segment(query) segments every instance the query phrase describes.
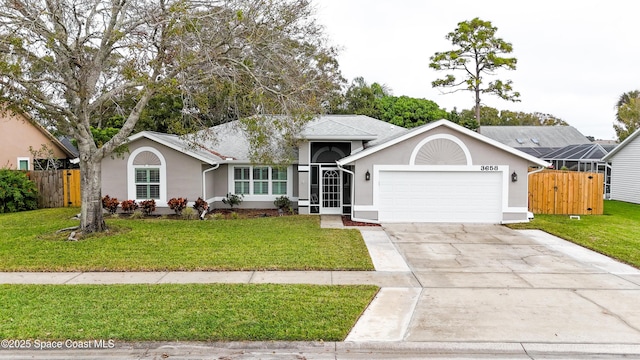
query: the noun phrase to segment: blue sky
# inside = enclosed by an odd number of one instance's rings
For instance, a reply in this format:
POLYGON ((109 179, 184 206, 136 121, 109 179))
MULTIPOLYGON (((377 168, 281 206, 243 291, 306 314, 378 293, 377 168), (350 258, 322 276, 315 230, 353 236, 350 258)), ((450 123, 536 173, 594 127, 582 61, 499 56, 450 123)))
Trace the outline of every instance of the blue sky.
POLYGON ((614 139, 615 102, 622 93, 640 88, 640 37, 637 25, 640 2, 618 0, 600 1, 587 0, 579 2, 541 0, 537 1, 467 0, 448 1, 406 0, 316 0, 317 18, 323 24, 332 44, 342 49, 338 58, 344 76, 350 81, 357 76, 363 76, 368 83, 377 82, 389 86, 397 96, 404 95, 432 100, 448 110, 472 108, 473 94, 465 91, 454 94, 442 94, 442 90, 431 88, 431 81, 446 75, 428 68, 429 59, 435 52, 449 50, 453 46, 444 36, 457 27, 457 23, 477 17, 489 21, 498 28, 497 35, 514 46, 512 55, 519 60, 516 71, 500 71, 497 78, 513 80, 515 90, 521 92, 521 102, 515 103, 502 100, 494 96, 484 95, 483 105, 515 111, 550 113, 566 121, 584 134, 601 139, 614 139))

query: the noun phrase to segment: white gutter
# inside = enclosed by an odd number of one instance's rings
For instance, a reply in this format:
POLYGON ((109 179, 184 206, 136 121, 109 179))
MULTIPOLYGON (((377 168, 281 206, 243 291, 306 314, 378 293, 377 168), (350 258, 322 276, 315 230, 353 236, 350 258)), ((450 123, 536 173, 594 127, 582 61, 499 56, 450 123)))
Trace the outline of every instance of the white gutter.
POLYGON ((544 167, 540 167, 539 169, 531 172, 528 172, 528 176, 532 174, 534 174, 542 171, 548 169, 544 167))
POLYGON ((220 165, 219 163, 215 163, 215 165, 211 168, 204 170, 202 174, 202 197, 206 202, 206 173, 218 169, 220 165))
POLYGON ((351 220, 354 221, 370 223, 379 223, 379 222, 369 219, 361 219, 354 217, 355 199, 355 173, 349 170, 345 169, 342 165, 337 162, 336 161, 337 166, 340 170, 348 173, 352 175, 351 194, 351 207, 350 205, 351 210, 350 212, 351 220))

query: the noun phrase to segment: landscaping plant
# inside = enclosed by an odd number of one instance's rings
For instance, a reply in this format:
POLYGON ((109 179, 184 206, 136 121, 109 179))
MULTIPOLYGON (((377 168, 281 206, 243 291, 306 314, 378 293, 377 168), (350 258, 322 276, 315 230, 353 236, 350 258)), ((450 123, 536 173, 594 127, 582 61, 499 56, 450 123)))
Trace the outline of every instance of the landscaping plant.
POLYGON ((226 197, 222 199, 223 203, 228 205, 233 209, 234 206, 236 206, 240 205, 243 201, 244 195, 242 194, 236 194, 228 193, 226 197))
POLYGON ((30 180, 25 172, 6 169, 0 169, 0 213, 24 211, 37 209, 37 190, 35 184, 30 180))
POLYGON ((170 209, 174 211, 177 215, 181 215, 183 210, 187 207, 188 200, 185 198, 179 197, 181 198, 172 198, 168 201, 168 205, 170 209))
POLYGON ((275 199, 274 201, 274 205, 278 208, 279 215, 283 214, 285 210, 291 212, 291 203, 290 199, 286 196, 281 196, 275 199))
POLYGON ((199 216, 203 221, 206 214, 208 209, 208 204, 206 201, 199 197, 195 202, 193 206, 194 209, 198 211, 199 216))
POLYGON ((126 213, 131 214, 139 207, 135 200, 126 200, 121 203, 122 210, 126 213))
POLYGON ((109 212, 111 214, 115 214, 120 203, 117 198, 112 198, 108 195, 105 195, 102 199, 102 204, 103 208, 109 212))
POLYGON ((156 204, 154 199, 149 199, 151 200, 145 200, 140 202, 140 206, 144 215, 148 216, 152 214, 156 209, 156 204))

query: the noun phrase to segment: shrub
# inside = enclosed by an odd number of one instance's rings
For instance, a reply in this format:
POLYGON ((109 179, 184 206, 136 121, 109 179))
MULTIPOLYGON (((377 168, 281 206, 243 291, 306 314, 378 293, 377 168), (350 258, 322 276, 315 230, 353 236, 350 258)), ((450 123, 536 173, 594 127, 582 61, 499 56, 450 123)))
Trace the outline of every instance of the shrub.
POLYGON ((156 209, 156 205, 155 200, 151 199, 149 200, 145 200, 140 202, 140 206, 144 215, 151 215, 156 209))
POLYGON ((184 219, 187 220, 191 220, 196 219, 198 215, 194 209, 192 208, 185 208, 182 212, 180 216, 184 219))
POLYGON ((291 203, 290 199, 286 196, 280 196, 274 201, 274 205, 279 209, 285 210, 283 209, 289 209, 291 205, 291 203))
POLYGON ((115 214, 120 203, 117 198, 110 198, 109 195, 105 195, 102 199, 102 207, 106 210, 111 214, 115 214))
POLYGON ((222 199, 222 203, 229 205, 232 209, 234 205, 235 206, 240 205, 243 201, 244 195, 242 194, 234 194, 228 193, 226 197, 222 199))
POLYGON ((204 215, 205 215, 208 209, 208 204, 206 201, 199 197, 195 202, 193 206, 194 209, 198 211, 198 214, 201 219, 204 219, 204 215))
POLYGON ((37 209, 37 191, 35 183, 30 180, 25 172, 17 171, 6 169, 0 169, 0 213, 24 211, 37 209))
POLYGON ((168 201, 169 208, 175 211, 176 215, 181 215, 183 210, 187 207, 188 200, 185 198, 173 198, 168 201))
POLYGON ((121 203, 122 210, 126 213, 131 214, 136 210, 137 210, 139 206, 138 205, 135 200, 126 200, 121 203))

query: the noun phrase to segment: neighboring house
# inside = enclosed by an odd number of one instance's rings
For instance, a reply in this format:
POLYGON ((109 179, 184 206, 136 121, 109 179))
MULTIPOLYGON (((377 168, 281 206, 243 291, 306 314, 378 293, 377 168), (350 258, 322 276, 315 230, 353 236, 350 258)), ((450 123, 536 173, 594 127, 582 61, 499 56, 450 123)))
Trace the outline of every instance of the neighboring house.
POLYGON ((572 126, 483 126, 479 129, 480 133, 502 143, 513 147, 526 153, 530 154, 550 163, 554 169, 565 169, 574 171, 603 173, 605 177, 604 194, 608 196, 611 180, 608 164, 603 158, 615 147, 615 143, 600 141, 593 142, 572 126))
POLYGON ((288 196, 301 214, 351 214, 354 220, 373 222, 445 222, 502 223, 527 221, 528 167, 548 167, 548 163, 448 121, 442 120, 409 130, 365 116, 339 115, 318 116, 304 128, 298 149, 298 160, 284 169, 262 164, 252 164, 248 158, 249 143, 233 122, 211 128, 219 140, 197 148, 189 147, 181 137, 151 132, 142 132, 129 137, 129 153, 122 159, 104 159, 102 165, 102 194, 121 199, 145 200, 153 197, 159 206, 167 206, 167 200, 173 197, 187 197, 191 202, 201 196, 215 207, 227 207, 220 202, 229 193, 244 194, 243 208, 274 208, 273 201, 280 196, 288 196))
POLYGON ((606 168, 606 162, 602 161, 602 157, 608 153, 614 146, 608 144, 604 145, 591 141, 572 126, 483 126, 479 129, 480 133, 499 142, 517 149, 551 163, 554 168, 558 169, 565 168, 576 171, 605 172, 606 168))
POLYGON ((611 174, 610 199, 634 203, 640 203, 640 130, 637 130, 603 158, 603 160, 611 163, 611 174))
POLYGON ((478 131, 481 134, 499 142, 540 158, 549 153, 571 145, 591 144, 591 141, 572 126, 481 126, 478 131))
POLYGON ((34 151, 39 151, 44 146, 52 151, 53 158, 59 160, 63 167, 72 159, 76 158, 78 154, 74 154, 73 149, 69 149, 65 145, 42 126, 25 114, 15 113, 8 111, 0 112, 0 168, 4 168, 24 170, 35 170, 34 162, 48 160, 45 158, 34 158, 30 148, 34 151))

